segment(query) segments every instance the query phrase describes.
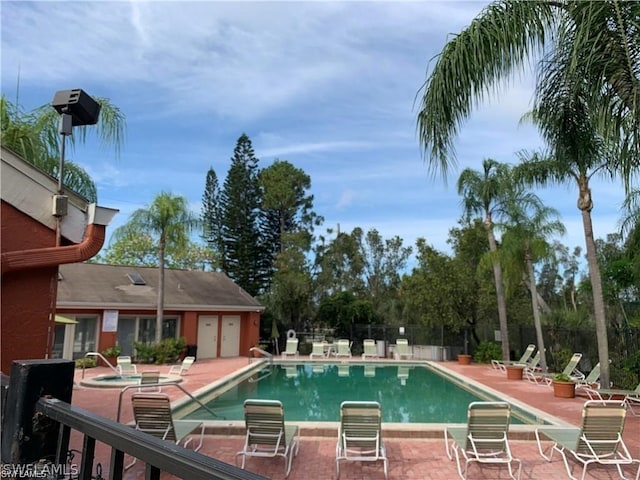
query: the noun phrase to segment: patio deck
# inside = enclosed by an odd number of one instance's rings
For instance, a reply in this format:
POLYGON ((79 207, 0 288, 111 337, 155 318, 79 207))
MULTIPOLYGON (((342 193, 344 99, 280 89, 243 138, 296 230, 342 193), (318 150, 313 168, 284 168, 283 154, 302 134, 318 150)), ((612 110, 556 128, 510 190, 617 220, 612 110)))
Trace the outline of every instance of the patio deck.
MULTIPOLYGON (((388 431, 384 436, 389 460, 389 478, 407 480, 446 480, 458 478, 455 462, 446 458, 442 436, 439 431, 424 435, 417 432, 388 431)), ((444 367, 452 371, 574 425, 579 425, 584 398, 560 399, 554 397, 550 388, 536 385, 526 381, 507 380, 506 376, 486 365, 459 365, 455 362, 438 362, 444 367)), ((303 429, 299 454, 294 460, 289 480, 322 480, 336 478, 335 465, 336 429, 303 429)), ((514 455, 523 461, 521 479, 536 479, 567 478, 562 459, 558 457, 551 463, 545 462, 538 453, 535 441, 519 439, 510 441, 514 455)), ((182 386, 188 391, 193 392, 247 365, 247 357, 198 360, 183 378, 182 386)), ((73 391, 73 404, 112 419, 116 419, 119 389, 90 388, 78 386, 73 391)), ((201 453, 229 463, 235 464, 235 454, 241 449, 244 438, 240 432, 221 431, 206 435, 201 453)), ((340 479, 349 480, 384 479, 381 463, 342 462, 340 479)), ((248 459, 246 469, 274 479, 284 479, 283 459, 248 459)), ((634 458, 640 458, 640 416, 634 416, 629 413, 626 422, 624 438, 634 458)), ((507 468, 482 468, 471 466, 469 472, 469 479, 508 479, 507 468)), ((590 467, 589 480, 606 480, 619 478, 615 468, 590 467)), ((107 479, 110 449, 103 445, 96 445, 96 461, 103 465, 103 476, 107 479)), ((125 475, 126 479, 144 479, 144 464, 139 462, 125 475)), ((122 422, 130 422, 132 418, 128 393, 123 396, 122 422)), ((100 367, 85 371, 87 377, 109 372, 107 368, 100 367)), ((70 446, 79 450, 81 445, 80 434, 73 432, 70 446)), ((175 388, 164 388, 173 401, 184 395, 175 388)), ((637 470, 625 470, 629 478, 634 478, 637 470)), ((78 385, 82 371, 75 372, 78 385)), ((168 371, 169 366, 163 366, 160 371, 168 371)), ((174 477, 164 474, 162 479, 174 477)), ((383 433, 387 430, 383 423, 383 433)))

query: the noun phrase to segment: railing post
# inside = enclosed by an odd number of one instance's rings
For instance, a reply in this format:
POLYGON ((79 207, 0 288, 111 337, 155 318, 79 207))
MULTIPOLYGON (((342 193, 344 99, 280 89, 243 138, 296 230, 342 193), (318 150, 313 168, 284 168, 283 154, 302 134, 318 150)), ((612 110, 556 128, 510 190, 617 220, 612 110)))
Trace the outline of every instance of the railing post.
MULTIPOLYGON (((59 452, 66 452, 69 444, 58 446, 59 434, 59 424, 35 412, 35 405, 41 397, 48 396, 70 403, 72 394, 75 363, 69 360, 56 359, 48 360, 39 359, 37 360, 17 360, 13 362, 6 402, 5 416, 2 431, 1 454, 2 462, 15 465, 32 463, 44 458, 56 458, 59 452)), ((61 436, 63 441, 69 437, 61 436)))
POLYGON ((79 480, 91 480, 91 477, 93 468, 93 464, 95 456, 95 439, 85 434, 83 441, 82 458, 81 460, 79 480))

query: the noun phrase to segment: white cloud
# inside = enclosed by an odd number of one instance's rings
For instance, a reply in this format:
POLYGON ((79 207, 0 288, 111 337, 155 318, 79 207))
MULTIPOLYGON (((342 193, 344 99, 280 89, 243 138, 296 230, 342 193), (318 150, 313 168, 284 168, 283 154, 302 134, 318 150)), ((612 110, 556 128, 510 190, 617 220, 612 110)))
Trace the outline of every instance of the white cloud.
MULTIPOLYGON (((413 103, 431 60, 441 49, 449 34, 457 33, 472 20, 487 2, 334 2, 330 1, 270 2, 2 2, 2 92, 13 92, 20 67, 20 100, 30 107, 49 102, 55 90, 82 87, 92 94, 109 97, 128 116, 127 140, 120 160, 91 144, 75 152, 73 159, 84 165, 98 183, 100 203, 123 210, 116 220, 124 222, 128 213, 147 204, 162 190, 185 195, 194 209, 199 208, 207 170, 213 166, 222 185, 238 135, 248 133, 263 167, 276 158, 287 160, 310 175, 317 213, 326 217, 326 225, 341 224, 343 229, 376 228, 386 237, 398 235, 411 245, 419 235, 438 248, 447 251, 446 237, 462 212, 454 185, 461 168, 479 168, 483 157, 514 163, 516 151, 541 145, 535 128, 517 125, 521 115, 531 108, 531 79, 514 77, 510 86, 490 101, 483 102, 462 126, 456 143, 459 167, 451 170, 447 185, 432 178, 422 158, 414 124, 418 106, 413 103)), ((595 182, 594 187, 594 228, 603 234, 617 220, 618 183, 595 182)), ((548 191, 548 202, 563 212, 563 221, 580 221, 573 190, 548 191)), ((581 232, 581 225, 571 225, 571 233, 581 232)))

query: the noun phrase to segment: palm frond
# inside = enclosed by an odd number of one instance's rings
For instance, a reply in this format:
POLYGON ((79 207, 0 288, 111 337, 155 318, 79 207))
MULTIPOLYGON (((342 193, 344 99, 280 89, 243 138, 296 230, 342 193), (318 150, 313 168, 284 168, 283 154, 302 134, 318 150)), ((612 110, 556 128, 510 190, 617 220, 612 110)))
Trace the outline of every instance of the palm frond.
POLYGON ((515 70, 526 67, 528 59, 540 54, 557 20, 556 8, 558 4, 545 1, 514 1, 505 0, 492 3, 461 33, 448 42, 441 53, 436 57, 434 66, 418 94, 423 93, 417 120, 417 131, 432 173, 439 171, 445 176, 450 165, 455 165, 455 150, 453 141, 461 124, 470 114, 473 107, 491 93, 496 91, 498 82, 505 79, 515 70))

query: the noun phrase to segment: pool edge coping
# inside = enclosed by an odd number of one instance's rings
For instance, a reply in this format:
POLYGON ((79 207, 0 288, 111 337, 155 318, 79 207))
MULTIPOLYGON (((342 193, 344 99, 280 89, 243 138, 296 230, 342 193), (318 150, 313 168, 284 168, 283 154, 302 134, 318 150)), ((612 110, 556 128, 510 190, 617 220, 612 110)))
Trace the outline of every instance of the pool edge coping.
MULTIPOLYGON (((428 365, 456 383, 466 383, 495 397, 500 398, 522 410, 529 412, 546 423, 545 428, 575 428, 572 424, 481 383, 459 372, 449 369, 440 363, 427 360, 393 360, 381 362, 386 365, 397 364, 428 365)), ((382 422, 382 429, 387 438, 422 438, 426 439, 441 438, 446 426, 466 425, 462 423, 406 423, 382 422)), ((283 359, 274 357, 272 361, 265 359, 259 359, 251 362, 247 365, 196 390, 192 395, 197 398, 201 395, 221 387, 233 380, 239 380, 265 365, 272 364, 302 363, 317 362, 327 363, 327 359, 283 359)), ((204 420, 205 432, 210 435, 244 435, 245 429, 244 420, 204 420)), ((292 421, 286 423, 300 426, 301 436, 310 437, 315 436, 324 437, 337 435, 339 422, 314 422, 292 421)), ((544 425, 540 424, 514 424, 509 427, 510 437, 517 439, 530 440, 534 439, 534 430, 544 425)), ((365 364, 376 360, 363 360, 359 358, 330 360, 329 363, 342 363, 365 364)), ((185 396, 172 402, 172 409, 180 409, 190 401, 189 396, 185 396)))

